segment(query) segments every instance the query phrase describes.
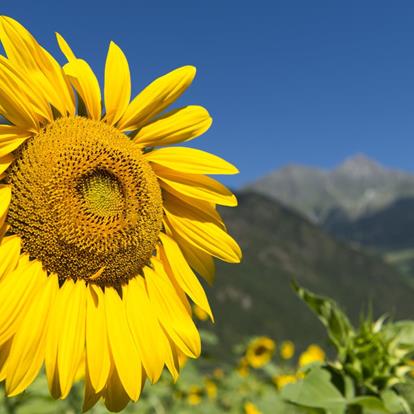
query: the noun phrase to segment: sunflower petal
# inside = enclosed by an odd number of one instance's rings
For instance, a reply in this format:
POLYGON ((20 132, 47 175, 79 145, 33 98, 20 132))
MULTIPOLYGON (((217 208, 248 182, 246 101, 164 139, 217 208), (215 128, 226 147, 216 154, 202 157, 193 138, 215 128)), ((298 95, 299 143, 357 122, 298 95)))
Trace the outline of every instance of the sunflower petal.
POLYGON ((118 124, 118 128, 122 130, 133 130, 138 129, 155 116, 161 112, 174 101, 188 88, 195 76, 196 70, 193 66, 183 66, 157 79, 149 85, 132 100, 118 124))
POLYGON ((105 385, 108 378, 111 365, 109 355, 109 348, 108 343, 105 310, 104 294, 101 288, 91 284, 87 287, 87 303, 86 326, 86 353, 88 374, 90 379, 91 385, 96 392, 101 391, 105 385))
POLYGON ((126 392, 131 400, 136 401, 139 397, 141 390, 142 372, 140 358, 137 348, 133 340, 128 324, 123 302, 116 290, 112 288, 105 288, 105 309, 110 350, 120 380, 126 392))
POLYGON ((59 338, 57 359, 59 378, 59 382, 62 394, 61 397, 66 398, 70 391, 84 350, 85 342, 85 328, 86 306, 86 288, 84 280, 79 280, 75 283, 68 279, 64 282, 69 285, 69 292, 70 300, 67 302, 64 317, 61 321, 62 325, 59 338))
POLYGON ((4 72, 3 75, 7 73, 9 78, 12 78, 15 83, 20 86, 19 93, 26 97, 27 105, 34 118, 38 121, 42 123, 45 121, 50 122, 53 120, 53 116, 51 108, 42 88, 35 82, 30 82, 26 73, 23 72, 20 68, 13 65, 11 61, 3 56, 0 56, 0 70, 4 72))
POLYGON ((50 309, 59 288, 57 277, 53 275, 49 277, 44 273, 39 275, 41 282, 35 295, 13 340, 8 360, 6 384, 6 393, 10 396, 17 395, 29 386, 36 377, 43 363, 45 350, 46 334, 48 328, 49 314, 50 309))
POLYGON ((234 263, 240 262, 241 258, 241 252, 240 248, 233 238, 228 233, 211 221, 211 216, 197 208, 194 208, 176 198, 169 195, 164 195, 164 209, 168 222, 172 228, 191 244, 211 255, 227 262, 234 263))
POLYGON ((177 294, 189 315, 192 316, 192 307, 185 292, 179 284, 176 279, 172 274, 172 271, 165 254, 164 248, 160 245, 158 245, 156 251, 155 257, 162 263, 165 274, 168 276, 170 282, 174 288, 177 294))
POLYGON ((16 268, 19 260, 21 248, 21 241, 20 237, 16 236, 10 236, 3 239, 0 244, 0 281, 16 268))
POLYGON ((163 219, 163 225, 167 234, 171 236, 177 242, 190 266, 193 269, 201 276, 211 285, 212 285, 215 279, 215 265, 214 260, 211 255, 208 254, 201 250, 197 247, 191 244, 171 227, 167 220, 163 219))
POLYGON ((88 376, 88 373, 86 373, 85 385, 84 392, 84 397, 82 409, 82 412, 86 412, 90 410, 99 400, 104 392, 95 392, 95 391, 92 385, 88 376))
POLYGON ((9 154, 5 155, 0 157, 0 174, 3 174, 11 164, 14 160, 14 159, 13 155, 9 154))
POLYGON ((59 341, 62 335, 62 332, 64 328, 63 323, 69 303, 72 299, 72 295, 74 288, 74 283, 71 279, 67 279, 57 293, 56 300, 50 310, 50 317, 45 354, 45 367, 50 393, 56 400, 62 396, 62 392, 59 379, 58 364, 59 341))
POLYGON ((8 358, 10 351, 13 339, 14 338, 10 338, 8 341, 1 345, 0 346, 0 381, 4 381, 6 379, 6 375, 8 363, 8 358))
POLYGON ((2 16, 0 22, 0 38, 9 59, 15 66, 20 68, 28 73, 32 82, 35 82, 40 84, 48 101, 64 115, 68 114, 73 115, 75 111, 74 97, 64 76, 62 69, 56 60, 45 50, 41 47, 30 33, 19 23, 10 17, 2 16))
POLYGON ((2 226, 5 221, 7 213, 11 200, 11 186, 9 185, 0 185, 0 227, 3 227, 2 226))
POLYGON ((181 194, 194 198, 208 201, 217 204, 229 206, 237 206, 237 199, 226 187, 217 181, 205 175, 197 174, 182 173, 178 171, 165 168, 158 168, 157 173, 161 187, 174 194, 180 197, 181 194))
POLYGON ((1 124, 0 125, 0 144, 5 142, 9 142, 20 138, 27 138, 33 135, 28 131, 22 128, 13 125, 1 124))
POLYGON ((151 260, 154 270, 148 267, 144 268, 145 279, 151 303, 160 321, 167 333, 184 354, 191 357, 199 357, 201 348, 199 333, 185 307, 182 303, 175 290, 168 278, 162 265, 157 259, 153 258, 151 260))
POLYGON ((76 60, 76 57, 69 45, 63 37, 63 36, 58 33, 55 33, 58 44, 60 49, 68 61, 75 60, 76 60))
POLYGON ((195 138, 201 135, 209 129, 212 123, 212 119, 206 109, 200 106, 188 106, 169 113, 142 127, 134 138, 135 142, 140 145, 149 147, 169 145, 190 140, 195 138))
POLYGON ((145 284, 142 277, 138 276, 129 281, 128 285, 124 287, 126 312, 130 328, 133 336, 141 355, 144 368, 151 382, 156 382, 160 376, 166 359, 170 357, 169 343, 152 310, 149 298, 145 288, 145 284))
POLYGON ((28 101, 27 97, 24 92, 24 86, 20 80, 12 73, 4 67, 4 65, 0 64, 0 99, 2 114, 8 120, 14 124, 27 130, 35 132, 39 130, 39 122, 35 114, 32 106, 28 101))
POLYGON ((87 62, 81 59, 74 59, 76 60, 71 60, 64 66, 64 70, 67 75, 85 104, 89 117, 95 120, 100 120, 102 111, 101 104, 101 93, 98 81, 94 73, 87 62))
POLYGON ((113 42, 111 42, 109 48, 105 68, 105 78, 104 93, 106 113, 105 119, 108 124, 113 125, 118 121, 125 112, 130 100, 131 94, 131 82, 128 62, 122 50, 113 42))
POLYGON ((189 266, 176 242, 164 233, 161 232, 159 236, 162 243, 166 258, 171 269, 173 277, 176 279, 179 285, 193 301, 195 303, 209 315, 213 321, 213 317, 209 303, 203 288, 195 275, 189 266))
POLYGON ((179 243, 179 245, 186 259, 191 267, 211 285, 214 283, 215 277, 215 265, 214 260, 212 256, 199 249, 195 247, 184 239, 180 237, 175 234, 174 237, 179 243))
POLYGON ((10 154, 22 145, 27 139, 28 138, 18 138, 8 142, 4 142, 0 143, 0 157, 4 157, 10 154))
POLYGON ((40 262, 36 261, 29 262, 27 255, 20 257, 19 263, 15 270, 6 278, 1 281, 0 288, 0 344, 6 342, 11 336, 15 334, 19 327, 29 305, 33 294, 37 291, 40 280, 38 276, 42 271, 42 267, 40 262))
POLYGON ((114 412, 119 412, 123 410, 129 402, 130 398, 128 394, 125 390, 123 383, 122 383, 116 370, 113 370, 104 393, 104 397, 105 405, 109 411, 114 412))
POLYGON ((147 159, 149 161, 155 164, 154 168, 157 173, 159 167, 157 165, 185 173, 200 174, 234 174, 238 173, 237 168, 223 159, 212 154, 197 149, 182 147, 173 147, 169 148, 163 148, 152 151, 144 155, 147 159))

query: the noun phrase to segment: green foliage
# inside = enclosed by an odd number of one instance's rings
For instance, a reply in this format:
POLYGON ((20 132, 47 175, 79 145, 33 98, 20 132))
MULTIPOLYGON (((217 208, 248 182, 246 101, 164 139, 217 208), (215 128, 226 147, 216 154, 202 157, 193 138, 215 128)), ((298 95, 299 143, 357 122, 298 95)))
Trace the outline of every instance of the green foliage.
POLYGON ((318 317, 323 324, 337 352, 336 360, 317 366, 311 366, 306 370, 304 379, 294 384, 290 384, 283 390, 282 395, 286 400, 299 406, 318 408, 329 414, 356 413, 411 413, 409 405, 398 389, 398 385, 403 384, 407 381, 407 374, 413 370, 409 360, 414 353, 414 322, 408 321, 385 323, 385 316, 374 322, 370 316, 362 320, 358 330, 354 328, 345 314, 333 300, 312 293, 294 283, 293 287, 299 296, 318 317))

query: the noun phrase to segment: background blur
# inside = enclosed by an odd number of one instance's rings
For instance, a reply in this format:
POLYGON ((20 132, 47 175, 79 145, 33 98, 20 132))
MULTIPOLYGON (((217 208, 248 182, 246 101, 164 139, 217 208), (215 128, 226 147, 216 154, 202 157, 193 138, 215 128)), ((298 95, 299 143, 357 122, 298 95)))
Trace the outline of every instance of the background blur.
POLYGON ((89 62, 102 81, 108 42, 113 39, 123 50, 130 62, 134 94, 155 78, 181 65, 192 64, 198 68, 198 75, 193 85, 177 105, 202 104, 211 112, 214 122, 210 131, 189 145, 213 152, 236 164, 241 171, 239 175, 223 177, 223 181, 237 192, 240 206, 236 209, 223 209, 222 213, 230 231, 243 247, 244 259, 240 266, 218 265, 216 283, 209 291, 217 324, 202 323, 205 330, 214 332, 220 344, 214 351, 215 361, 230 361, 237 345, 256 335, 268 335, 277 341, 292 340, 298 350, 304 350, 312 341, 328 349, 325 335, 317 320, 296 297, 289 284, 292 279, 315 291, 335 298, 356 322, 362 311, 372 309, 375 316, 386 313, 394 319, 411 318, 414 314, 414 108, 414 3, 407 0, 395 2, 377 0, 337 2, 319 1, 169 1, 150 2, 126 0, 118 2, 74 0, 70 2, 19 0, 2 4, 1 12, 21 21, 54 56, 60 56, 54 36, 56 30, 63 35, 77 54, 89 62))

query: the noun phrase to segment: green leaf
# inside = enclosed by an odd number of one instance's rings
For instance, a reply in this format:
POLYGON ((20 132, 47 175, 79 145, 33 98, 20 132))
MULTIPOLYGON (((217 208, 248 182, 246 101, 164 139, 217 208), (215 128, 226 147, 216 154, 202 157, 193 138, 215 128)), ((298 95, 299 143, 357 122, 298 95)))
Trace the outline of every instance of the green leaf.
POLYGON ((329 337, 337 349, 339 351, 343 350, 354 332, 354 330, 349 320, 343 311, 341 310, 336 302, 329 298, 317 295, 299 286, 296 282, 292 282, 292 287, 298 295, 318 317, 323 324, 327 329, 329 337))
POLYGON ((383 401, 385 406, 391 413, 395 414, 400 413, 411 414, 411 410, 406 400, 402 396, 398 395, 394 390, 389 389, 381 392, 381 397, 383 401))
POLYGON ((355 393, 354 384, 354 383, 351 377, 347 376, 344 376, 344 386, 345 398, 348 400, 353 398, 355 393))
POLYGON ((304 379, 294 384, 289 384, 282 390, 281 394, 284 399, 295 404, 307 407, 324 409, 333 414, 343 414, 347 405, 346 400, 344 397, 331 382, 331 376, 328 371, 320 367, 316 367, 311 369, 304 379))
POLYGON ((357 405, 363 408, 365 413, 370 413, 370 412, 378 414, 382 413, 386 414, 390 412, 385 406, 383 401, 377 397, 371 396, 362 396, 351 399, 349 402, 350 405, 357 405))

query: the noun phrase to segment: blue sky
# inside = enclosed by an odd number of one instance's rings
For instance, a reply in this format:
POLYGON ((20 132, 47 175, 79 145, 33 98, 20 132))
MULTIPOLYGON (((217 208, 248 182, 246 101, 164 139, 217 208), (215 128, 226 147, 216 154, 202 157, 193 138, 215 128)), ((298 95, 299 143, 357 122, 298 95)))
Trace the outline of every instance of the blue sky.
POLYGON ((20 20, 51 52, 58 53, 54 36, 55 31, 61 32, 79 55, 89 61, 101 78, 108 44, 111 39, 120 45, 129 59, 133 81, 133 91, 137 92, 154 78, 184 64, 192 64, 198 67, 198 75, 193 85, 176 105, 193 103, 205 105, 214 117, 214 124, 210 131, 190 145, 216 153, 235 163, 242 172, 237 176, 223 178, 228 185, 238 187, 288 163, 299 163, 331 168, 350 155, 362 152, 391 167, 414 171, 414 2, 406 0, 392 1, 370 0, 324 1, 320 0, 286 1, 178 1, 103 0, 39 1, 18 0, 3 3, 1 12, 20 20))

